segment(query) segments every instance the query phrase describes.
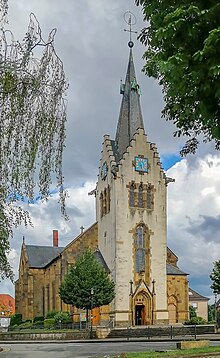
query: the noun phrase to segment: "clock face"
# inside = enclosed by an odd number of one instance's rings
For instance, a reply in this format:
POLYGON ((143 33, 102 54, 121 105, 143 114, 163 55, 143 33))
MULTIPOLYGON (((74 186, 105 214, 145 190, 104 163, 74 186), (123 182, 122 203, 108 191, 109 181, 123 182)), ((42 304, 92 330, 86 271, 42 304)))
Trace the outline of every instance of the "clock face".
POLYGON ((146 158, 139 157, 135 157, 135 170, 140 172, 147 173, 148 171, 148 159, 146 158))
POLYGON ((104 162, 102 166, 101 173, 101 178, 104 180, 106 178, 108 171, 108 167, 107 162, 104 162))

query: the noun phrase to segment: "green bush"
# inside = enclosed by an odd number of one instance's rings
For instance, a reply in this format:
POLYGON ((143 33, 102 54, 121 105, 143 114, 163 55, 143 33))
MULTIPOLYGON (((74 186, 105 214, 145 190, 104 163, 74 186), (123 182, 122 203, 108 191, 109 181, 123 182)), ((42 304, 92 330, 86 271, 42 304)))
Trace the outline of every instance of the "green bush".
POLYGON ((36 323, 38 321, 42 321, 40 322, 44 321, 44 316, 38 316, 34 317, 34 318, 33 322, 36 323))
POLYGON ((19 325, 19 329, 31 329, 32 327, 32 323, 30 322, 24 322, 19 325))
POLYGON ((10 322, 10 326, 19 325, 22 323, 22 314, 16 313, 15 314, 11 316, 10 322))
POLYGON ((57 313, 60 313, 54 310, 51 311, 49 311, 46 315, 46 319, 53 318, 54 318, 57 313))
POLYGON ((202 317, 196 316, 198 317, 193 317, 188 321, 185 322, 185 325, 201 325, 206 324, 206 322, 202 317))
POLYGON ((35 323, 34 321, 34 326, 44 326, 44 321, 36 321, 35 323))
POLYGON ((60 312, 56 314, 54 318, 55 319, 55 323, 71 323, 72 321, 71 322, 71 317, 69 312, 60 312))
POLYGON ((55 325, 55 319, 53 318, 48 318, 44 320, 44 327, 47 328, 55 325))

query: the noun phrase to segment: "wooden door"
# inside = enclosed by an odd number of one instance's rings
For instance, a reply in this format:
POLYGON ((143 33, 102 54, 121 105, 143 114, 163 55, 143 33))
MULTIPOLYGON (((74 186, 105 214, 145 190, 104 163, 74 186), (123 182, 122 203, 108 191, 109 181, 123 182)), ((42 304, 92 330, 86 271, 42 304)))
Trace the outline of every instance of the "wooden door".
POLYGON ((93 320, 92 322, 93 326, 96 326, 100 324, 100 308, 98 307, 94 308, 93 307, 92 314, 93 320))

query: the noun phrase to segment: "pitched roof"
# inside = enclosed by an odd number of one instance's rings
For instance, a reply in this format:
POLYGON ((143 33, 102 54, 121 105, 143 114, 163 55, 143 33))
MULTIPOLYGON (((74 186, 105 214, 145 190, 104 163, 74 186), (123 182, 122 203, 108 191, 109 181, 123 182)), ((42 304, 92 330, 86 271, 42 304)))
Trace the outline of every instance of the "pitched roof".
POLYGON ((140 100, 140 91, 139 86, 136 79, 135 70, 133 59, 132 48, 130 51, 128 66, 125 82, 121 87, 121 93, 123 95, 117 128, 115 142, 120 159, 121 159, 135 133, 136 133, 138 128, 144 128, 143 120, 141 111, 140 100))
POLYGON ((43 268, 58 256, 64 248, 63 247, 43 246, 30 245, 26 245, 26 249, 29 265, 30 267, 37 268, 43 268))
POLYGON ((203 296, 197 292, 190 288, 189 289, 189 301, 207 301, 210 299, 208 298, 204 296, 203 296))
MULTIPOLYGON (((28 258, 29 266, 33 268, 43 268, 46 266, 57 257, 58 257, 60 253, 64 250, 64 247, 41 246, 31 245, 26 245, 26 250, 28 258)), ((110 272, 109 268, 104 258, 99 250, 97 250, 93 253, 95 257, 99 263, 107 273, 111 273, 110 272)))
POLYGON ((107 273, 110 273, 110 270, 105 260, 104 259, 104 258, 99 250, 96 250, 94 253, 94 255, 96 259, 98 262, 107 273))
POLYGON ((172 265, 167 263, 166 266, 166 271, 167 275, 186 275, 184 276, 189 275, 187 274, 182 271, 177 267, 172 266, 172 265))
POLYGON ((178 259, 178 257, 167 245, 167 252, 169 252, 173 255, 178 259))

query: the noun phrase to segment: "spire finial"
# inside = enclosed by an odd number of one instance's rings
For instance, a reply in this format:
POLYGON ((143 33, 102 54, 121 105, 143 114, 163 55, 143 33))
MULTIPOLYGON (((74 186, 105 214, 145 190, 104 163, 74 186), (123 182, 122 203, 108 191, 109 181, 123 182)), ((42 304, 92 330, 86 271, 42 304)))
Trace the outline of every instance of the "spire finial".
POLYGON ((137 21, 135 16, 131 11, 127 11, 126 13, 125 11, 124 17, 124 21, 129 25, 129 29, 125 29, 123 30, 130 33, 129 43, 128 41, 128 45, 131 49, 134 45, 134 42, 132 40, 132 33, 138 34, 137 33, 137 31, 133 31, 131 27, 135 25, 137 21))

